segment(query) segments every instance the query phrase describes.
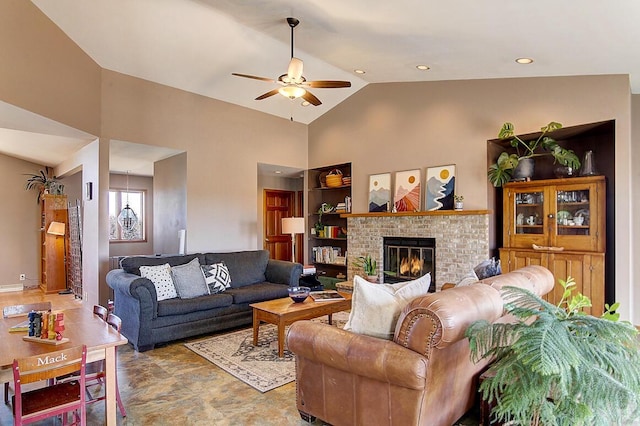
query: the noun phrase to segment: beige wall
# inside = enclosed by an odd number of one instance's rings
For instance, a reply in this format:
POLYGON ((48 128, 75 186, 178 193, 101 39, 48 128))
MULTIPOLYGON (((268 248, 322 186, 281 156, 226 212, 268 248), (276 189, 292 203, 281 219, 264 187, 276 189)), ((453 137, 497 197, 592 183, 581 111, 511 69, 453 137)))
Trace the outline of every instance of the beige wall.
POLYGON ((368 175, 418 168, 448 164, 456 164, 456 192, 465 195, 465 209, 485 209, 490 203, 492 191, 486 177, 487 164, 486 153, 487 140, 496 138, 498 131, 504 121, 514 122, 518 133, 534 132, 550 121, 557 121, 566 126, 616 119, 616 299, 623 303, 622 314, 640 324, 640 318, 634 315, 631 261, 632 241, 628 231, 631 221, 630 206, 631 184, 630 180, 631 126, 630 91, 628 76, 569 77, 373 84, 366 87, 311 124, 309 128, 309 167, 352 161, 353 212, 367 212, 368 175))
POLYGON ((38 250, 40 239, 40 208, 37 202, 37 190, 25 191, 25 185, 27 177, 23 174, 35 174, 45 168, 36 164, 0 154, 0 178, 3 188, 3 207, 0 214, 0 233, 2 241, 0 245, 0 286, 7 285, 23 284, 24 286, 35 287, 39 285, 39 273, 38 250), (19 276, 22 272, 26 274, 27 281, 19 281, 19 276))
POLYGON ((307 167, 307 126, 230 104, 109 71, 103 71, 103 137, 184 150, 187 155, 187 251, 256 249, 258 237, 256 200, 258 196, 257 185, 257 162, 303 168, 307 167))
POLYGON ((154 183, 153 187, 155 195, 154 202, 154 218, 157 226, 154 226, 154 238, 153 253, 166 254, 174 254, 179 253, 179 230, 185 230, 186 234, 185 238, 189 238, 189 230, 197 233, 197 228, 187 228, 187 184, 186 177, 187 153, 182 153, 154 163, 154 183))
MULTIPOLYGON (((146 199, 146 208, 144 221, 146 225, 146 241, 142 242, 109 242, 109 256, 121 256, 143 254, 153 254, 154 240, 153 242, 154 224, 154 177, 144 176, 129 175, 128 180, 129 189, 134 190, 144 190, 146 199)), ((110 173, 109 178, 109 188, 124 190, 127 188, 127 175, 110 173)))
POLYGON ((95 135, 99 134, 100 124, 100 67, 76 45, 31 2, 22 0, 3 0, 0 4, 0 100, 95 135))

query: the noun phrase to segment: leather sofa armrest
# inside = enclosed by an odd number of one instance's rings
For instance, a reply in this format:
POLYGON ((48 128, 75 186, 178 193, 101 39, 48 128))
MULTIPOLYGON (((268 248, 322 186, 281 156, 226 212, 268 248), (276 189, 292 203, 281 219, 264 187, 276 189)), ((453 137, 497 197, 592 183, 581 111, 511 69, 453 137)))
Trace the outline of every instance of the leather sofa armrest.
POLYGON ((492 322, 501 317, 503 313, 503 301, 498 290, 484 284, 476 283, 466 286, 453 288, 442 292, 432 293, 414 299, 403 308, 398 320, 394 336, 394 340, 397 344, 424 355, 428 356, 432 348, 442 349, 464 338, 465 333, 470 324, 477 320, 483 319, 492 322))
POLYGON ((352 374, 381 382, 389 383, 409 389, 422 390, 426 386, 427 372, 428 367, 426 358, 393 342, 369 336, 356 334, 325 324, 304 320, 293 323, 287 333, 287 346, 296 356, 352 374))
POLYGON ((302 274, 303 269, 301 264, 292 262, 272 259, 269 259, 265 272, 265 276, 268 282, 288 285, 289 286, 297 286, 299 283, 299 279, 302 274))

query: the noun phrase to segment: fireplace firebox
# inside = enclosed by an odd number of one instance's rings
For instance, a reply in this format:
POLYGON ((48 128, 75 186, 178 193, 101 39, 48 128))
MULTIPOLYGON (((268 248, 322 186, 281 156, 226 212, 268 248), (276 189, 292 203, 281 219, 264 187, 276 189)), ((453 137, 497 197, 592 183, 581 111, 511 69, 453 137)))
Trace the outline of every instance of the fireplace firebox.
POLYGON ((431 279, 430 292, 435 292, 436 275, 435 277, 436 243, 435 238, 401 237, 383 237, 383 249, 384 283, 395 283, 412 280, 420 277, 431 272, 431 279))

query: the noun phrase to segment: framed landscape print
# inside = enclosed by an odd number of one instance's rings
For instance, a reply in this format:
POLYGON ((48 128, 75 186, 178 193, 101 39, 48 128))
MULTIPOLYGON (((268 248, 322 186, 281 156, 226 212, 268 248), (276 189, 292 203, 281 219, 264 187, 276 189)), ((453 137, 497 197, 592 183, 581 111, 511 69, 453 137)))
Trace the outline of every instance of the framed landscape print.
POLYGON ((446 166, 430 167, 427 168, 425 197, 426 201, 425 207, 427 211, 442 210, 454 210, 455 180, 455 165, 444 165, 446 166))
POLYGON ((394 204, 395 209, 399 212, 403 211, 407 211, 411 212, 416 211, 420 211, 421 199, 421 173, 420 169, 406 171, 396 172, 395 177, 394 204))
POLYGON ((385 173, 381 174, 369 175, 369 212, 388 212, 391 200, 391 173, 385 173))

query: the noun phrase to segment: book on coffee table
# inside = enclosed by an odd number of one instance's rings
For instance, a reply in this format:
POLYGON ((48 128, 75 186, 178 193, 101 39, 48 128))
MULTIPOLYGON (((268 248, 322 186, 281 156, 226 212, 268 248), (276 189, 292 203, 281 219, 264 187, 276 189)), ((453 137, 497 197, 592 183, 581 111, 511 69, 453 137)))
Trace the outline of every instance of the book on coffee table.
POLYGON ((324 291, 310 292, 310 295, 313 300, 317 302, 341 300, 345 300, 345 298, 336 291, 332 290, 328 290, 324 291))

